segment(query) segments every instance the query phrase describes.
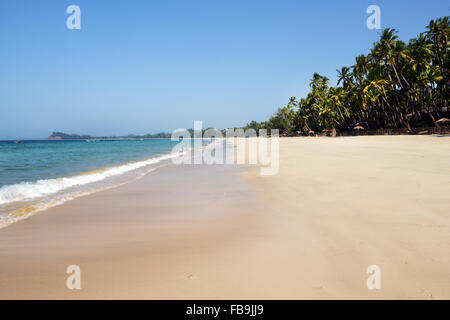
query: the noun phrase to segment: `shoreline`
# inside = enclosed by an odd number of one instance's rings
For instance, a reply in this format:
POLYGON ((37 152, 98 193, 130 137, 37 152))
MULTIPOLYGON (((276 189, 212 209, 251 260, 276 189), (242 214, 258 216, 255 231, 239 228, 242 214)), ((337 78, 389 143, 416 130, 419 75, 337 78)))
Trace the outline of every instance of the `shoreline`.
POLYGON ((450 299, 450 223, 448 197, 450 186, 450 138, 429 136, 362 136, 337 139, 318 138, 314 139, 292 138, 280 139, 280 170, 276 176, 261 176, 257 166, 218 165, 169 165, 152 172, 138 181, 113 189, 82 197, 0 230, 0 299, 266 299, 450 299), (68 290, 65 286, 67 265, 80 265, 82 290, 68 290), (366 286, 368 265, 379 265, 382 273, 382 290, 368 290, 366 286))
POLYGON ((26 191, 21 194, 16 192, 16 199, 13 201, 1 203, 3 205, 10 205, 9 211, 1 212, 0 219, 0 230, 20 221, 27 219, 35 214, 63 204, 74 199, 81 197, 116 188, 136 181, 160 167, 170 164, 169 160, 175 156, 172 152, 167 152, 148 158, 120 163, 114 165, 102 167, 92 170, 84 171, 71 175, 54 178, 38 179, 35 181, 25 181, 10 185, 5 185, 0 187, 0 191, 16 188, 19 186, 30 186, 41 185, 45 183, 54 183, 65 184, 65 186, 61 186, 59 190, 51 190, 47 193, 42 191, 33 198, 26 198, 26 191), (11 206, 16 203, 22 203, 21 207, 11 206), (80 183, 77 181, 84 178, 85 182, 80 183), (22 195, 24 199, 17 198, 22 195), (87 179, 91 176, 91 182, 87 179), (105 185, 105 180, 109 180, 105 185))
POLYGON ((243 250, 239 239, 248 238, 247 230, 259 225, 258 219, 250 219, 260 209, 258 204, 252 202, 248 185, 241 183, 236 173, 242 169, 232 166, 176 166, 170 165, 158 169, 136 182, 106 191, 76 199, 61 206, 52 208, 35 216, 0 230, 0 242, 2 246, 0 253, 0 299, 47 299, 52 298, 75 299, 90 299, 183 298, 188 297, 169 288, 176 284, 182 287, 199 286, 196 282, 198 268, 204 269, 203 263, 218 251, 225 253, 243 250), (82 276, 82 290, 68 290, 65 286, 67 265, 80 265, 82 276), (219 179, 215 188, 210 187, 211 173, 219 179), (146 283, 151 290, 142 290, 142 283, 146 283), (192 259, 199 254, 201 260, 192 259), (164 291, 160 286, 168 286, 164 291))

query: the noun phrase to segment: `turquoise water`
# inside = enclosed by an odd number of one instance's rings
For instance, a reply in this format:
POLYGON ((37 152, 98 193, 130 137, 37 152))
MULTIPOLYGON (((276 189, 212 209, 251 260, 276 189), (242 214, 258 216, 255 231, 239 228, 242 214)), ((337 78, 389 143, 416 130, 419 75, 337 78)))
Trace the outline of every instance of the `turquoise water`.
POLYGON ((5 142, 0 142, 0 186, 16 184, 25 181, 29 182, 39 180, 69 176, 127 162, 141 160, 169 152, 179 142, 174 142, 169 139, 159 140, 129 141, 98 141, 94 142, 78 141, 26 141, 16 144, 11 141, 5 142))
POLYGON ((168 139, 138 141, 98 141, 94 142, 80 141, 23 141, 17 144, 10 141, 0 141, 0 228, 25 218, 35 213, 85 194, 89 194, 98 190, 128 182, 139 178, 155 169, 156 164, 174 157, 178 154, 171 151, 179 142, 168 139))

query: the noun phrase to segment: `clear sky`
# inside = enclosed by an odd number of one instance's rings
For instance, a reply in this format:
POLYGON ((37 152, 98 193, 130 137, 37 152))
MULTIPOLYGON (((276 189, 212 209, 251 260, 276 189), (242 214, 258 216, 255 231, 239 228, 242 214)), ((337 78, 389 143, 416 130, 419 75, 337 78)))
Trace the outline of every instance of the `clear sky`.
POLYGON ((401 39, 408 40, 424 30, 429 20, 450 14, 449 0, 402 0, 376 1, 354 0, 332 1, 314 0, 304 1, 226 0, 193 1, 57 0, 0 1, 0 139, 44 138, 54 131, 99 135, 143 134, 192 127, 194 120, 203 120, 205 126, 221 128, 245 125, 249 120, 265 121, 277 108, 286 104, 291 96, 305 96, 313 73, 318 72, 336 81, 336 68, 353 64, 355 56, 366 53, 378 36, 379 31, 366 29, 367 6, 374 4, 381 6, 382 26, 399 29, 401 39), (81 30, 67 30, 66 25, 66 7, 76 3, 81 9, 81 30))

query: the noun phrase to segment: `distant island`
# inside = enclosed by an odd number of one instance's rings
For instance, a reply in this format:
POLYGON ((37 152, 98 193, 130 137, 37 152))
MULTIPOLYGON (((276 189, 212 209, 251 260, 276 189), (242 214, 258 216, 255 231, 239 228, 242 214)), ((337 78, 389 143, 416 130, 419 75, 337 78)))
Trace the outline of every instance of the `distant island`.
POLYGON ((162 139, 171 138, 171 134, 163 132, 154 134, 136 135, 131 134, 126 136, 102 136, 98 137, 89 135, 69 134, 61 132, 54 132, 44 140, 126 140, 149 139, 162 139))
MULTIPOLYGON (((125 136, 95 136, 89 135, 69 134, 61 132, 54 132, 48 137, 44 140, 129 140, 152 139, 171 139, 172 135, 171 133, 162 132, 154 134, 136 135, 132 134, 125 136)), ((192 138, 194 135, 194 129, 191 128, 186 130, 192 138)), ((215 128, 209 127, 202 130, 202 137, 206 131, 215 128)), ((226 129, 221 129, 223 130, 219 130, 223 136, 226 136, 226 129)), ((243 128, 237 127, 229 128, 234 130, 243 128)))

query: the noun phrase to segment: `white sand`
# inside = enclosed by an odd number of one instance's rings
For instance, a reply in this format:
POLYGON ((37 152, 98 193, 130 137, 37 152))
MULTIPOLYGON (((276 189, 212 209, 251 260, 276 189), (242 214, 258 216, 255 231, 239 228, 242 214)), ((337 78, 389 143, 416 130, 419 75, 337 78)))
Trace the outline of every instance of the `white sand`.
POLYGON ((363 298, 437 299, 450 297, 450 138, 397 136, 391 137, 305 138, 280 139, 280 172, 274 176, 260 176, 256 167, 241 173, 236 166, 168 166, 159 169, 137 182, 115 189, 77 199, 0 230, 0 298, 62 298, 66 299, 91 298, 209 299, 222 298, 238 299, 363 298), (82 272, 82 290, 66 290, 66 267, 71 264, 80 265, 82 272), (366 267, 377 264, 381 268, 382 289, 371 291, 366 288, 366 267))

